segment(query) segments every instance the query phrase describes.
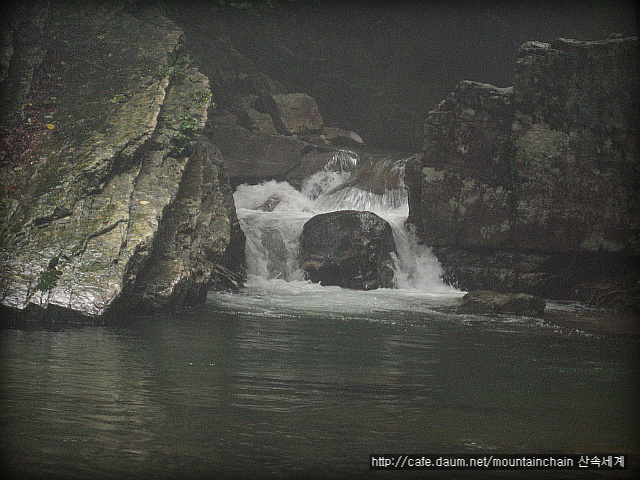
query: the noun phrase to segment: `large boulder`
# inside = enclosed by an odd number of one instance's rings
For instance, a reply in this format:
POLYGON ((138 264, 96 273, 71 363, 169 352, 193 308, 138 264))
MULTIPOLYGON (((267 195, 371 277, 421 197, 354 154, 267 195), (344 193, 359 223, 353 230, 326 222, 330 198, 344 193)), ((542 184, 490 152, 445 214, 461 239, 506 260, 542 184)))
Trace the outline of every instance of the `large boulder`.
POLYGON ((268 114, 259 112, 251 108, 250 108, 243 112, 241 121, 246 128, 252 132, 257 133, 263 133, 276 136, 277 132, 272 119, 272 117, 268 114))
POLYGON ((289 136, 275 135, 259 132, 252 132, 239 126, 224 124, 217 119, 208 123, 205 134, 222 152, 231 184, 235 186, 244 183, 257 183, 267 180, 287 181, 296 188, 300 188, 303 180, 310 175, 320 170, 335 157, 339 150, 328 146, 315 145, 289 136))
POLYGON ((326 285, 335 285, 346 288, 365 290, 393 287, 394 270, 393 256, 395 248, 391 226, 383 219, 371 212, 346 210, 317 215, 305 222, 300 242, 300 267, 307 273, 309 280, 326 285))
POLYGON ((512 88, 499 88, 475 82, 464 81, 457 85, 455 90, 430 113, 425 124, 424 156, 422 162, 408 169, 408 176, 418 175, 417 181, 412 179, 408 181, 410 200, 410 220, 421 225, 423 237, 428 245, 437 247, 453 245, 462 245, 470 247, 509 246, 511 220, 509 185, 501 157, 512 119, 512 88))
POLYGON ((204 126, 211 97, 207 78, 192 65, 182 46, 182 31, 154 8, 128 13, 126 8, 105 10, 78 4, 59 3, 50 5, 46 39, 50 49, 31 82, 32 99, 25 107, 27 120, 9 133, 0 170, 2 185, 0 236, 0 301, 15 311, 34 309, 43 312, 57 309, 98 317, 134 299, 142 308, 202 301, 203 293, 211 284, 233 283, 235 277, 229 273, 243 257, 230 189, 221 173, 219 157, 205 148, 193 148, 196 135, 204 126), (18 138, 22 128, 29 131, 31 143, 10 143, 11 138, 18 138))
POLYGON ((265 112, 270 114, 279 133, 290 135, 293 134, 301 134, 319 131, 323 126, 323 121, 318 109, 317 105, 314 99, 305 93, 291 93, 289 94, 274 94, 263 97, 260 103, 265 112))
POLYGON ((413 163, 407 171, 410 205, 410 221, 417 224, 423 242, 433 247, 446 272, 445 277, 465 290, 488 289, 525 292, 548 297, 572 297, 580 283, 625 275, 634 270, 640 250, 638 217, 640 213, 638 174, 638 127, 640 120, 637 38, 612 38, 604 41, 582 42, 561 39, 552 43, 526 42, 519 51, 514 88, 499 88, 473 82, 461 82, 450 96, 428 115, 425 126, 424 160, 413 163))
POLYGON ((152 247, 150 256, 123 297, 125 309, 138 306, 157 309, 203 303, 209 288, 237 290, 240 286, 239 272, 244 254, 244 237, 237 219, 231 189, 224 170, 224 164, 219 150, 204 137, 200 135, 192 149, 190 160, 185 167, 175 198, 164 210, 152 247))

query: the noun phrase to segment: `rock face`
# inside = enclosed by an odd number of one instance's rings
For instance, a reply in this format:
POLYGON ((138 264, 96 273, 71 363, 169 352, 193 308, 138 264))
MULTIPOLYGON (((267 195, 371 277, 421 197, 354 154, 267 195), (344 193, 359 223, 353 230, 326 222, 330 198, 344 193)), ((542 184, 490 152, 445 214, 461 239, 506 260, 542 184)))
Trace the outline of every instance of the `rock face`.
POLYGON ((240 230, 235 211, 231 189, 225 174, 223 161, 218 149, 202 135, 196 142, 189 161, 185 167, 175 198, 165 209, 147 262, 137 275, 130 290, 124 297, 126 308, 137 305, 156 309, 201 303, 210 288, 237 290, 240 286, 237 272, 241 270, 241 261, 244 256, 244 236, 240 230))
POLYGON ((300 266, 307 274, 310 280, 325 285, 335 285, 347 288, 366 290, 392 287, 394 273, 392 255, 395 249, 391 227, 385 220, 370 212, 346 210, 317 215, 305 223, 301 237, 300 266))
POLYGON ((561 39, 551 44, 530 42, 520 48, 514 87, 506 89, 465 81, 426 118, 423 161, 412 164, 407 173, 410 201, 410 221, 418 225, 422 239, 434 249, 450 281, 456 281, 463 289, 489 289, 526 292, 548 297, 572 297, 579 284, 605 276, 624 275, 632 271, 639 254, 638 147, 639 104, 637 38, 615 38, 588 43, 561 39))
POLYGON ((456 310, 460 313, 511 313, 519 315, 539 316, 543 314, 546 306, 546 301, 536 296, 522 293, 512 294, 506 294, 490 291, 484 291, 480 290, 467 293, 462 299, 462 302, 456 310))
POLYGON ((316 104, 315 100, 305 93, 293 93, 291 94, 274 94, 263 97, 261 102, 266 113, 270 114, 278 131, 283 134, 289 135, 319 131, 323 126, 323 121, 316 104))
POLYGON ((46 22, 49 15, 49 2, 20 2, 20 5, 12 5, 4 11, 3 28, 6 22, 7 31, 3 30, 0 42, 0 83, 1 87, 0 108, 0 118, 3 124, 15 124, 24 120, 26 106, 34 71, 41 63, 47 50, 46 45, 36 39, 46 34, 46 22))
MULTIPOLYGON (((24 146, 7 143, 0 169, 2 181, 0 249, 0 297, 2 305, 17 310, 59 308, 89 316, 105 315, 114 306, 134 300, 142 308, 184 304, 201 299, 207 287, 236 281, 234 273, 242 259, 241 234, 235 217, 231 193, 221 169, 220 156, 202 140, 195 145, 196 133, 203 128, 211 98, 208 79, 192 66, 182 47, 182 31, 153 8, 129 13, 125 2, 113 8, 60 3, 50 7, 45 38, 53 39, 39 69, 34 72, 29 100, 25 108, 32 141, 24 146)), ((25 126, 18 124, 5 138, 15 138, 25 126)))
MULTIPOLYGON (((227 33, 231 24, 240 24, 246 21, 246 15, 228 17, 221 12, 213 16, 206 3, 195 2, 186 9, 167 6, 173 16, 186 31, 189 50, 198 63, 201 71, 210 79, 214 103, 205 133, 222 152, 232 186, 244 183, 258 183, 265 180, 287 181, 299 189, 304 178, 323 168, 342 147, 362 146, 363 142, 358 134, 335 127, 326 127, 314 98, 307 93, 297 92, 290 93, 278 82, 261 72, 255 64, 233 47, 227 33), (203 17, 211 18, 211 21, 202 21, 203 17)), ((245 41, 251 35, 244 35, 245 41)))
POLYGON ((243 183, 257 183, 267 180, 287 181, 296 188, 300 187, 302 180, 313 173, 322 169, 337 153, 336 149, 311 144, 290 136, 272 135, 266 133, 252 132, 236 125, 226 125, 211 122, 204 133, 221 151, 225 160, 227 171, 232 185, 236 186, 243 183))

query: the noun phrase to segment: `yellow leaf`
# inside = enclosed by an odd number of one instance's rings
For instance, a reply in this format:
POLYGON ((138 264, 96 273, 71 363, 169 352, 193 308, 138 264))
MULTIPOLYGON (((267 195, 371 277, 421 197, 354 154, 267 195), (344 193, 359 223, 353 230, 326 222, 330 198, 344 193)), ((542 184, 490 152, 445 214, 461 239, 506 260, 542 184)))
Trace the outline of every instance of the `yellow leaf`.
POLYGON ((149 204, 149 201, 143 200, 142 199, 139 203, 143 205, 149 204))
POLYGON ((49 123, 44 125, 46 126, 45 127, 50 130, 52 130, 56 127, 53 124, 49 123))

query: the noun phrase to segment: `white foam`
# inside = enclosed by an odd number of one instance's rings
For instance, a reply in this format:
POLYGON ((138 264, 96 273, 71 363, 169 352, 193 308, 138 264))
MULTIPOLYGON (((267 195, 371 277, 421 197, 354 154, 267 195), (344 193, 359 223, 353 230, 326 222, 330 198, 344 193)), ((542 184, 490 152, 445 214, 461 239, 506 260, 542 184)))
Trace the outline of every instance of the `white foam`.
MULTIPOLYGON (((408 213, 407 193, 404 184, 404 166, 411 157, 406 157, 396 161, 383 160, 373 167, 374 178, 390 178, 383 169, 388 169, 400 184, 391 185, 380 194, 360 188, 351 179, 353 168, 358 162, 347 155, 336 159, 331 168, 327 168, 306 178, 300 191, 285 182, 269 181, 256 185, 240 185, 234 195, 241 226, 247 238, 246 249, 247 268, 249 276, 282 286, 280 282, 300 282, 305 278, 298 265, 299 239, 305 222, 316 214, 340 210, 352 210, 371 211, 388 221, 392 227, 397 250, 395 280, 396 289, 435 293, 456 293, 456 289, 442 282, 442 268, 430 248, 419 243, 417 236, 406 228, 405 223, 408 213)), ((295 288, 292 283, 288 288, 295 288)))

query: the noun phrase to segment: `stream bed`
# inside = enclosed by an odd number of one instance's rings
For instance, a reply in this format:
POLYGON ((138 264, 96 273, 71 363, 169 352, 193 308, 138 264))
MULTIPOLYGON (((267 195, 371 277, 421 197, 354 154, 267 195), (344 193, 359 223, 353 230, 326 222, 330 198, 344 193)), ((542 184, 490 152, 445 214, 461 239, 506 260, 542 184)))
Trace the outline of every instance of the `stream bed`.
MULTIPOLYGON (((550 302, 544 317, 461 315, 454 310, 464 292, 442 283, 440 264, 403 224, 408 211, 401 178, 407 158, 394 159, 373 172, 367 183, 384 182, 385 192, 378 194, 349 183, 356 159, 342 154, 331 167, 309 179, 300 190, 279 182, 239 186, 235 196, 239 219, 247 237, 247 285, 240 293, 210 293, 206 305, 180 312, 119 317, 101 325, 54 324, 46 328, 11 327, 0 330, 1 382, 0 406, 2 467, 9 478, 137 479, 212 478, 529 478, 540 471, 370 471, 368 454, 591 453, 628 454, 636 465, 640 449, 637 406, 639 337, 622 329, 597 327, 619 325, 615 316, 603 311, 591 316, 583 306, 550 302), (304 222, 316 213, 348 208, 374 211, 392 224, 397 251, 394 289, 356 291, 309 283, 297 264, 298 238, 304 222)), ((614 472, 546 471, 545 478, 633 478, 631 470, 614 472)))

